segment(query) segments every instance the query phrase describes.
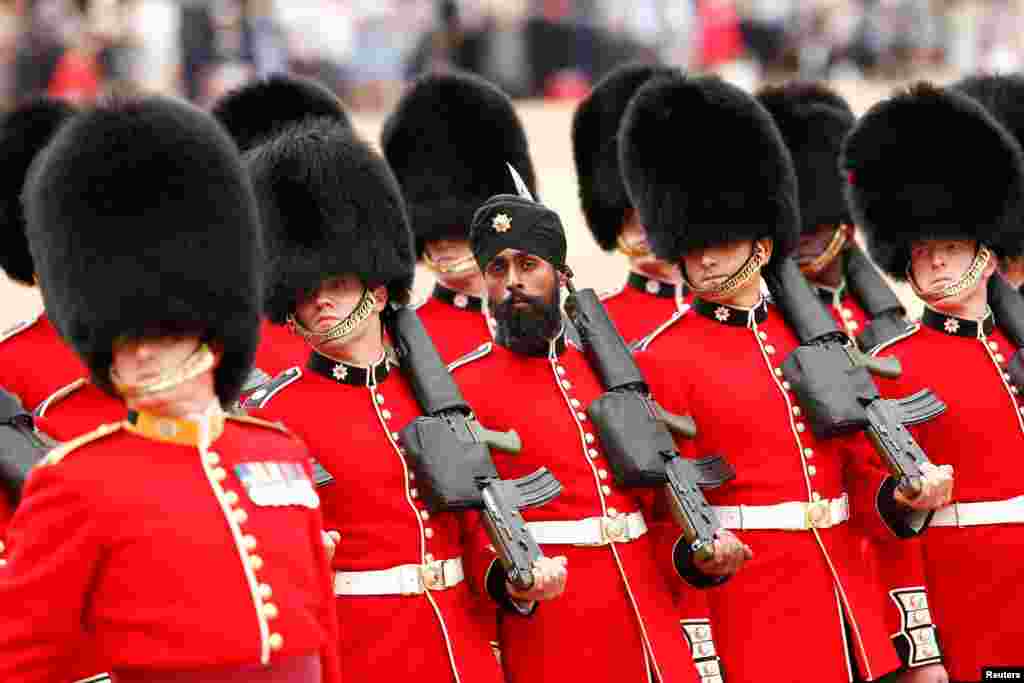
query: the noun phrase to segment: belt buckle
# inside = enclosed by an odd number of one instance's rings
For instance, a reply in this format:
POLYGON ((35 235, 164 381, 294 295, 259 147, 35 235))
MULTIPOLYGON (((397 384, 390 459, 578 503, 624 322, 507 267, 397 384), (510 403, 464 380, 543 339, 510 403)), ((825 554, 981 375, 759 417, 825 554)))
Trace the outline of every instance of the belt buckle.
POLYGON ((607 542, 611 543, 622 542, 629 540, 627 537, 628 527, 627 525, 628 521, 624 514, 620 514, 615 517, 602 516, 602 529, 603 535, 607 542))
POLYGON ((807 504, 805 522, 805 529, 820 528, 828 528, 832 526, 832 518, 830 502, 824 499, 807 504))
POLYGON ((437 591, 442 590, 447 587, 445 582, 444 573, 444 563, 441 561, 434 561, 419 566, 419 574, 420 580, 424 588, 429 591, 437 591))

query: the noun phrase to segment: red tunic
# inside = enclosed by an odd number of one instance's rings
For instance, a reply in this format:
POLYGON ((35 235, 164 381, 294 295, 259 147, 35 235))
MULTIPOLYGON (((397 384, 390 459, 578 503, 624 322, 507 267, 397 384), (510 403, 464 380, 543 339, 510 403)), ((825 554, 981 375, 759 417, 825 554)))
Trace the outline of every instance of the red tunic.
POLYGON ((260 341, 256 351, 255 366, 272 377, 284 370, 297 364, 301 364, 309 354, 310 348, 302 337, 291 332, 286 325, 275 325, 265 319, 261 322, 260 331, 260 341))
POLYGON ((762 304, 751 312, 694 300, 695 311, 681 318, 657 339, 658 353, 641 352, 638 357, 657 399, 671 412, 692 415, 699 426, 697 439, 679 443, 685 453, 725 455, 737 472, 736 479, 705 494, 712 505, 766 505, 836 499, 848 493, 852 520, 827 528, 792 531, 769 529, 735 531, 756 554, 729 582, 707 591, 723 666, 731 680, 761 680, 766 662, 783 660, 786 681, 845 681, 850 676, 844 612, 861 672, 870 680, 897 668, 899 663, 888 636, 879 601, 879 587, 860 559, 860 539, 867 532, 884 538, 892 533, 875 512, 876 499, 885 499, 885 473, 869 465, 868 446, 862 436, 819 442, 807 427, 779 365, 799 343, 774 307, 762 304))
POLYGON ((210 447, 203 446, 195 423, 141 417, 134 426, 124 423, 95 431, 55 451, 31 475, 22 501, 8 529, 6 563, 0 571, 0 680, 22 683, 67 680, 76 673, 76 646, 87 636, 101 661, 109 662, 113 673, 145 678, 145 674, 282 663, 295 656, 320 657, 326 682, 340 680, 335 651, 337 624, 330 600, 330 576, 321 537, 322 518, 311 482, 308 450, 296 439, 276 426, 229 419, 218 436, 218 420, 212 419, 210 447))
POLYGON ((54 391, 80 377, 87 376, 89 372, 70 346, 66 344, 44 314, 35 319, 22 322, 0 333, 0 385, 20 398, 24 407, 30 411, 54 391))
POLYGON ((481 298, 457 293, 437 283, 431 296, 416 307, 416 311, 444 362, 452 363, 466 354, 475 350, 492 338, 482 307, 483 303, 481 298))
MULTIPOLYGON (((257 404, 246 404, 256 415, 282 421, 306 441, 315 457, 336 481, 321 488, 326 528, 339 530, 342 537, 333 561, 334 571, 372 571, 458 558, 472 560, 463 547, 461 516, 451 513, 430 514, 417 490, 417 483, 398 443, 398 431, 421 413, 408 382, 384 359, 373 368, 375 386, 369 386, 367 369, 343 364, 331 378, 306 368, 295 374, 291 383, 277 388, 257 404)), ((501 673, 474 607, 481 598, 465 580, 446 590, 413 595, 337 596, 336 605, 340 623, 353 626, 343 630, 339 646, 343 671, 354 681, 485 682, 501 681, 501 673)), ((473 578, 472 568, 466 565, 466 576, 473 578)))
POLYGON ((616 290, 601 295, 601 300, 611 319, 626 342, 630 343, 640 340, 668 321, 677 313, 682 311, 691 297, 681 285, 674 286, 631 272, 626 283, 616 290))
MULTIPOLYGON (((911 668, 941 662, 941 653, 930 615, 914 610, 915 614, 910 616, 907 605, 927 600, 923 559, 919 538, 881 540, 867 535, 861 542, 875 547, 863 547, 863 560, 876 575, 879 583, 884 589, 882 598, 888 629, 901 660, 911 668)), ((829 308, 835 320, 854 340, 870 324, 871 319, 848 289, 845 282, 838 288, 833 289, 814 283, 812 285, 829 308)), ((881 458, 876 463, 882 468, 881 458)))
MULTIPOLYGON (((878 382, 887 396, 900 397, 928 387, 947 405, 947 411, 937 418, 910 429, 934 463, 953 465, 955 478, 954 503, 1004 500, 1024 494, 1024 472, 1016 460, 1024 441, 1023 404, 1003 373, 1015 350, 1004 334, 989 323, 979 330, 977 322, 948 318, 927 310, 918 331, 882 351, 900 358, 904 370, 901 378, 878 382)), ((1020 616, 1024 601, 1020 590, 1024 577, 1021 548, 1024 543, 1024 527, 1020 524, 994 524, 960 528, 932 526, 921 538, 932 614, 940 628, 946 667, 952 680, 980 680, 982 666, 1020 665, 1024 628, 1020 616)))
POLYGON ((539 606, 531 618, 505 614, 500 624, 501 649, 507 680, 514 682, 583 679, 594 682, 647 681, 652 672, 664 682, 697 681, 692 659, 681 629, 673 592, 682 582, 673 562, 673 550, 681 532, 656 503, 662 492, 625 490, 615 485, 595 433, 584 410, 604 390, 581 352, 561 341, 547 358, 521 356, 496 345, 488 354, 456 371, 456 378, 483 425, 496 430, 517 429, 523 440, 523 451, 514 455, 493 451, 500 475, 515 479, 546 465, 562 485, 562 492, 553 502, 522 512, 527 522, 562 521, 569 522, 643 512, 649 532, 630 542, 591 547, 556 544, 543 546, 545 554, 567 556, 569 575, 565 594, 539 606))

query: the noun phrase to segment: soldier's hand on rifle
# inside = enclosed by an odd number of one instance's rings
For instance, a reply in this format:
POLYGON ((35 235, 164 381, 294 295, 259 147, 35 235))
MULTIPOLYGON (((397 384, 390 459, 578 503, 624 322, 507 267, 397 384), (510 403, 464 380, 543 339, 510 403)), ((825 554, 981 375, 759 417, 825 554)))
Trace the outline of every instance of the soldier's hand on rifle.
POLYGON ((327 553, 328 563, 332 562, 338 543, 340 543, 341 537, 340 532, 333 530, 329 530, 327 531, 322 531, 322 539, 327 553))
POLYGON ((734 534, 730 530, 720 529, 717 534, 713 546, 713 553, 710 559, 702 559, 694 556, 694 564, 697 569, 706 575, 715 576, 730 576, 736 573, 745 562, 753 558, 753 553, 750 547, 744 543, 734 534))
POLYGON ((931 463, 925 463, 921 465, 922 478, 921 482, 922 486, 920 494, 914 498, 909 498, 897 488, 893 495, 896 501, 915 510, 934 510, 948 504, 951 500, 954 482, 953 475, 953 469, 951 465, 943 465, 937 466, 931 463))
POLYGON ((508 581, 506 584, 508 594, 513 598, 520 601, 534 601, 549 600, 560 596, 564 591, 567 579, 567 559, 565 556, 541 557, 534 562, 533 569, 534 584, 529 590, 521 591, 508 581))

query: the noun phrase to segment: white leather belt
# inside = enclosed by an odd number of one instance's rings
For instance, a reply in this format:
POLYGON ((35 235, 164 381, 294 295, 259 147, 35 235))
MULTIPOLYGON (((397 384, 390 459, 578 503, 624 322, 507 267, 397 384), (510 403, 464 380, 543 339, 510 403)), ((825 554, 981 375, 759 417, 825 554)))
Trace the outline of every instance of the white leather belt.
POLYGON ((384 570, 362 571, 336 571, 334 575, 334 591, 336 596, 400 595, 420 595, 427 591, 438 591, 453 587, 465 579, 461 557, 419 565, 411 564, 398 566, 384 570))
POLYGON ((960 527, 982 525, 1024 523, 1024 495, 1005 500, 968 503, 953 503, 937 510, 931 522, 931 526, 947 526, 960 527))
POLYGON ((839 525, 849 519, 848 495, 844 493, 839 499, 826 499, 814 502, 788 502, 774 505, 758 506, 712 506, 724 528, 738 530, 764 530, 768 529, 783 530, 807 530, 813 528, 828 528, 839 525))
POLYGON ((553 521, 527 522, 526 527, 539 545, 549 545, 603 546, 612 543, 631 542, 646 534, 648 529, 641 511, 614 516, 593 517, 575 521, 553 521))

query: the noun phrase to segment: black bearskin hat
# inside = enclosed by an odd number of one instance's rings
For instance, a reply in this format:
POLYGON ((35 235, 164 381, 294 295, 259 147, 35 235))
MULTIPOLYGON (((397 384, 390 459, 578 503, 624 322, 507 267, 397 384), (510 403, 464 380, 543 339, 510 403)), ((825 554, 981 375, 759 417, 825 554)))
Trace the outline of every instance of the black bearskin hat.
POLYGON ((4 244, 0 252, 0 268, 13 280, 26 285, 33 285, 35 271, 25 232, 25 222, 21 202, 21 192, 32 161, 47 144, 57 131, 75 112, 73 106, 61 100, 42 98, 30 102, 7 114, 0 124, 0 223, 0 231, 4 244))
POLYGON ((984 106, 988 112, 1012 134, 1024 148, 1024 76, 1017 74, 1005 74, 1003 75, 975 75, 956 82, 951 88, 968 95, 984 106))
POLYGON ((385 122, 381 135, 381 147, 402 188, 416 240, 417 256, 422 256, 426 242, 444 238, 468 239, 472 218, 476 209, 493 195, 516 192, 516 188, 505 163, 514 166, 532 192, 536 196, 536 181, 525 132, 510 100, 498 87, 477 76, 460 72, 430 73, 418 79, 408 90, 385 122))
POLYGON ((651 79, 638 91, 627 108, 619 135, 620 160, 630 199, 639 212, 656 256, 676 263, 686 251, 730 241, 768 237, 774 239, 773 261, 785 257, 795 248, 799 234, 799 212, 796 179, 790 155, 770 114, 749 94, 715 76, 677 76, 651 79))
POLYGON ((265 79, 251 82, 226 94, 216 102, 211 111, 216 118, 225 126, 242 152, 248 151, 290 125, 311 118, 327 118, 347 127, 351 127, 351 122, 338 97, 326 87, 310 79, 288 75, 275 75, 265 79))
POLYGON ((894 278, 905 279, 912 241, 923 239, 972 239, 986 244, 1000 257, 1018 255, 1022 245, 1019 237, 1024 186, 1021 148, 1013 137, 975 100, 957 91, 920 83, 878 104, 865 114, 847 139, 841 160, 847 175, 847 196, 852 212, 866 234, 870 252, 877 265, 894 278))
POLYGON ((823 225, 834 225, 852 222, 844 197, 844 180, 839 164, 843 141, 857 121, 846 100, 823 84, 797 81, 780 86, 762 88, 756 97, 772 116, 791 154, 797 177, 803 231, 812 231, 823 225))
POLYGON ((618 132, 623 115, 629 102, 640 86, 655 76, 670 76, 679 72, 668 67, 653 64, 631 63, 615 69, 599 82, 588 97, 577 107, 572 124, 572 143, 582 209, 589 228, 599 246, 606 251, 614 249, 621 229, 625 211, 632 208, 620 170, 618 148, 618 132))
POLYGON ((250 369, 259 337, 262 247, 255 199, 235 145, 214 118, 185 102, 155 97, 136 100, 119 100, 76 115, 60 130, 32 167, 23 195, 28 235, 48 314, 90 369, 97 384, 112 393, 109 371, 115 339, 185 331, 197 331, 224 350, 215 378, 217 395, 226 404, 235 399, 250 369))
POLYGON ((247 155, 247 164, 260 206, 271 258, 266 307, 268 318, 281 325, 295 309, 301 292, 316 289, 326 278, 347 274, 358 275, 367 286, 387 285, 391 301, 407 303, 415 269, 413 241, 399 186, 385 160, 347 128, 316 119, 288 128, 247 155))

